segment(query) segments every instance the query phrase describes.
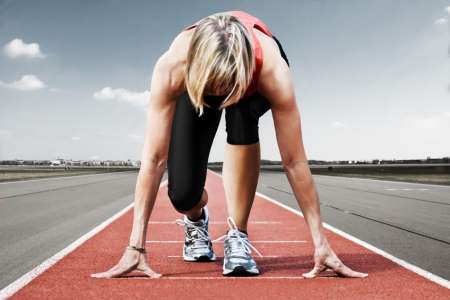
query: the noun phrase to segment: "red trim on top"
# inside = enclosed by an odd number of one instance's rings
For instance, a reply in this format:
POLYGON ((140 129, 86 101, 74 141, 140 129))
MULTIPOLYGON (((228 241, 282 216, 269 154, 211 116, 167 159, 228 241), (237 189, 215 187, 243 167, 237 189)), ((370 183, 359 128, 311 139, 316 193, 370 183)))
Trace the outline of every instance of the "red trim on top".
MULTIPOLYGON (((253 41, 253 49, 255 57, 255 70, 252 79, 251 83, 244 96, 245 98, 255 92, 257 88, 257 84, 262 67, 263 63, 263 55, 262 48, 260 42, 255 33, 254 28, 255 27, 270 37, 272 37, 272 34, 267 25, 260 20, 258 18, 243 11, 235 11, 228 11, 226 12, 238 18, 246 27, 251 34, 253 41)), ((188 26, 183 29, 185 30, 190 29, 198 25, 198 23, 203 19, 200 19, 193 24, 188 26)))
POLYGON ((244 23, 251 34, 253 39, 255 59, 255 70, 253 75, 252 80, 244 96, 246 97, 250 95, 256 91, 257 87, 258 80, 260 75, 263 63, 263 54, 261 45, 259 40, 255 32, 254 27, 256 27, 270 37, 272 37, 272 34, 268 27, 260 20, 258 18, 243 11, 230 11, 231 14, 237 17, 244 23))

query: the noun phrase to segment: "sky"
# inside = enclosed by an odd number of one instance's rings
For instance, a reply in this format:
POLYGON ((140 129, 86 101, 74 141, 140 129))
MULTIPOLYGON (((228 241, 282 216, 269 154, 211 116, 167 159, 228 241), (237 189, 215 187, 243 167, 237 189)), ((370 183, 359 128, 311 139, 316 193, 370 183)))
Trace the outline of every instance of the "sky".
MULTIPOLYGON (((284 1, 127 1, 113 0, 91 1, 10 1, 0 0, 0 160, 13 159, 141 159, 150 82, 154 64, 182 28, 207 15, 226 10, 243 10, 260 18, 281 42, 290 62, 297 103, 301 117, 303 142, 309 160, 424 159, 428 157, 450 157, 450 0, 386 0, 368 1, 354 0, 338 1, 326 0, 284 1)), ((259 127, 262 159, 280 160, 271 111, 261 117, 259 127)), ((209 161, 222 161, 226 139, 224 112, 210 155, 209 161)))

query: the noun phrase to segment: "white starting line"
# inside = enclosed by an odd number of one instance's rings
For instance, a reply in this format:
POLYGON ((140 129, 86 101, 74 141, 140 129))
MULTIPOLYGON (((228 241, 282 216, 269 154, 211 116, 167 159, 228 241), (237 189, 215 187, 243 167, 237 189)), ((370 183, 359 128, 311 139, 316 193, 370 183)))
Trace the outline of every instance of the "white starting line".
MULTIPOLYGON (((157 278, 151 278, 143 276, 141 277, 136 276, 132 277, 128 277, 116 278, 119 280, 179 280, 230 280, 234 281, 243 280, 287 280, 291 279, 294 280, 305 279, 305 280, 309 279, 302 276, 246 276, 238 277, 216 276, 218 277, 210 276, 175 276, 171 277, 162 275, 164 276, 157 278)), ((320 275, 314 278, 314 280, 321 279, 325 279, 332 280, 340 279, 336 276, 328 276, 320 275)))
MULTIPOLYGON (((251 241, 251 243, 270 243, 274 244, 281 243, 307 243, 307 241, 301 240, 290 240, 292 241, 286 240, 282 240, 278 241, 274 240, 257 240, 255 241, 251 241)), ((184 241, 180 240, 149 240, 145 242, 148 243, 156 243, 156 244, 160 243, 164 244, 165 243, 184 243, 184 241)), ((223 243, 223 241, 212 241, 212 243, 223 243)))
MULTIPOLYGON (((283 222, 275 221, 250 221, 247 223, 252 224, 280 224, 283 222)), ((149 221, 148 224, 176 224, 176 222, 174 221, 149 221)), ((227 222, 225 221, 209 221, 209 224, 227 224, 227 222)))
MULTIPOLYGON (((267 258, 277 258, 281 256, 276 255, 264 255, 261 257, 267 258)), ((184 256, 180 255, 169 255, 166 257, 171 258, 181 258, 184 256)), ((218 258, 224 258, 221 256, 215 256, 218 258)), ((259 258, 260 258, 260 257, 256 257, 259 258)))
MULTIPOLYGON (((157 278, 152 278, 141 276, 143 277, 129 277, 117 278, 117 280, 125 280, 123 279, 130 280, 230 280, 234 281, 243 280, 298 280, 309 279, 302 276, 260 276, 236 277, 216 276, 218 277, 210 276, 195 276, 191 277, 187 276, 180 276, 166 277, 164 276, 157 278)), ((323 276, 318 276, 314 278, 314 280, 321 279, 336 279, 336 276, 325 276, 321 275, 323 276)))

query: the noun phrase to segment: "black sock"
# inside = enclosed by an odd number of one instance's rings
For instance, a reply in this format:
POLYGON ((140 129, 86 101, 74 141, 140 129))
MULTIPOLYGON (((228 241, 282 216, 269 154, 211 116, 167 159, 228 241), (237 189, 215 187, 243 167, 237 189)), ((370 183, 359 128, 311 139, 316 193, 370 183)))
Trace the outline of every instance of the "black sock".
POLYGON ((200 219, 205 220, 206 216, 204 207, 203 209, 202 207, 202 213, 200 217, 200 219))
POLYGON ((205 217, 205 211, 202 207, 202 212, 200 217, 198 219, 194 220, 190 219, 192 218, 187 217, 189 221, 190 220, 192 222, 197 222, 201 220, 205 219, 206 215, 205 217))

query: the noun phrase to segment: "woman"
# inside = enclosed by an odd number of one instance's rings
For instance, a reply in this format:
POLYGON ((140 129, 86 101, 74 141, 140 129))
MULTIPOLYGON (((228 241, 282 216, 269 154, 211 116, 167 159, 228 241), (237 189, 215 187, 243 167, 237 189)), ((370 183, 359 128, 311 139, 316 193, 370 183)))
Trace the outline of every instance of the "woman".
POLYGON ((204 187, 209 152, 220 120, 222 109, 226 111, 227 142, 223 170, 230 228, 225 236, 223 274, 231 275, 244 273, 258 275, 259 271, 251 253, 252 246, 248 238, 247 223, 259 175, 260 153, 258 131, 258 120, 268 109, 272 111, 278 146, 287 177, 308 224, 315 248, 313 269, 302 276, 311 278, 328 268, 345 277, 364 277, 368 274, 353 271, 342 263, 331 248, 325 236, 321 220, 318 196, 309 167, 302 140, 300 116, 296 103, 293 84, 287 58, 279 42, 264 23, 255 17, 242 11, 228 11, 208 16, 185 28, 174 40, 167 51, 159 58, 153 71, 147 125, 141 166, 136 186, 133 225, 129 243, 119 263, 106 272, 92 274, 93 277, 119 277, 134 270, 140 271, 153 278, 162 276, 149 267, 144 246, 148 222, 163 173, 168 166, 168 195, 173 205, 185 217, 179 223, 185 226, 185 242, 183 248, 183 257, 185 261, 216 260, 208 232, 208 195, 204 187))

